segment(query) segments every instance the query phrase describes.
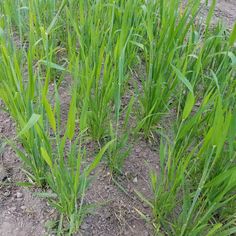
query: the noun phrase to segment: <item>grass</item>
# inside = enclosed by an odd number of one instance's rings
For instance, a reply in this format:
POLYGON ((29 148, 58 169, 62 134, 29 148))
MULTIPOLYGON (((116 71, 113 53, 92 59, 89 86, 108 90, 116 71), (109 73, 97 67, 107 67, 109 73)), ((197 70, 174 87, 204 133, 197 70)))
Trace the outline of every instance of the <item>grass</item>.
POLYGON ((235 132, 236 127, 235 92, 236 58, 235 54, 236 26, 230 31, 222 24, 210 25, 216 1, 213 1, 205 21, 200 22, 198 15, 201 7, 200 0, 190 1, 185 5, 179 0, 164 1, 120 0, 77 1, 73 0, 51 1, 31 1, 17 0, 13 5, 11 1, 0 1, 0 98, 4 105, 3 110, 8 112, 16 124, 17 130, 16 136, 10 140, 5 139, 14 149, 24 165, 24 171, 31 185, 35 185, 42 188, 42 194, 61 215, 58 235, 72 235, 78 231, 83 219, 94 207, 86 205, 84 201, 88 187, 92 186, 90 173, 104 160, 113 175, 123 175, 123 168, 130 153, 131 141, 143 136, 159 148, 160 166, 160 173, 150 171, 150 181, 152 188, 152 199, 139 194, 152 210, 154 230, 157 235, 232 235, 236 233, 235 210, 235 132), (85 143, 88 138, 98 143, 98 148, 92 162, 88 163, 85 143), (61 93, 62 83, 67 83, 68 95, 71 101, 67 105, 67 119, 62 115, 63 103, 61 93), (172 114, 173 118, 167 130, 164 124, 167 114, 172 114))

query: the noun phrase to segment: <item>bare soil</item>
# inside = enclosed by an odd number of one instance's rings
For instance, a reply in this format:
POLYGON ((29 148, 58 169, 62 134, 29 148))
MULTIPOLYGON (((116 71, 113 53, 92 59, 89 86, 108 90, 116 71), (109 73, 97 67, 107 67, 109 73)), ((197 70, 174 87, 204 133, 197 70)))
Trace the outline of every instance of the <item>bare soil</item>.
MULTIPOLYGON (((137 209, 147 215, 150 215, 150 210, 140 200, 135 193, 135 190, 144 193, 146 197, 151 194, 150 190, 148 173, 151 168, 158 170, 158 152, 148 143, 141 139, 134 143, 131 153, 126 162, 124 168, 124 174, 114 183, 108 169, 103 164, 99 167, 97 175, 86 197, 86 202, 100 204, 100 206, 95 212, 87 217, 81 227, 81 232, 76 235, 91 236, 133 236, 144 236, 153 235, 152 226, 143 220, 137 212, 137 209)), ((54 210, 50 208, 45 201, 37 197, 34 193, 40 190, 20 187, 15 183, 25 181, 25 176, 22 170, 22 164, 16 156, 14 152, 10 147, 6 147, 0 155, 0 236, 36 236, 53 235, 47 232, 45 225, 47 221, 55 219, 57 215, 54 210)), ((220 17, 228 28, 232 28, 236 18, 236 0, 218 0, 214 18, 214 22, 220 17)), ((15 126, 8 115, 0 110, 0 142, 3 137, 14 138, 15 130, 15 126)), ((61 94, 64 108, 62 110, 66 118, 69 98, 66 88, 61 94)), ((204 17, 207 13, 209 7, 204 7, 202 13, 204 17)))
MULTIPOLYGON (((236 0, 217 0, 217 2, 215 12, 213 18, 213 24, 219 21, 219 20, 223 20, 222 21, 227 28, 232 29, 236 21, 236 0)), ((202 12, 203 16, 206 16, 208 13, 209 8, 212 1, 213 0, 209 0, 208 5, 209 6, 204 6, 202 12)), ((205 0, 202 0, 202 2, 205 2, 205 0)))

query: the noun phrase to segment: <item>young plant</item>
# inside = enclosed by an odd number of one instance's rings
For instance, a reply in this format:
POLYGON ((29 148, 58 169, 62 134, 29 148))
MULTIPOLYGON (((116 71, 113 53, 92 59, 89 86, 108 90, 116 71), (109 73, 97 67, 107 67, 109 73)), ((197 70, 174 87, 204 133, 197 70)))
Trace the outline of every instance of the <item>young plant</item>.
POLYGON ((132 97, 129 103, 125 109, 120 113, 125 114, 125 116, 123 122, 123 124, 118 127, 117 126, 115 130, 112 125, 111 123, 110 126, 110 139, 115 141, 109 146, 109 147, 106 154, 107 156, 107 163, 110 170, 112 174, 117 175, 121 174, 125 159, 127 158, 130 153, 129 141, 131 130, 129 127, 130 117, 132 110, 134 101, 134 97, 132 97))
POLYGON ((199 10, 200 1, 190 1, 182 12, 179 0, 172 0, 170 1, 151 1, 146 7, 144 18, 144 23, 146 34, 144 46, 144 53, 146 61, 147 78, 142 81, 142 85, 143 91, 140 95, 140 106, 138 130, 142 130, 147 138, 154 127, 155 130, 161 118, 170 109, 170 99, 173 95, 178 84, 178 80, 173 72, 172 65, 175 65, 179 68, 184 68, 186 58, 190 52, 187 43, 191 35, 191 28, 194 24, 194 20, 199 10))
POLYGON ((46 169, 45 162, 40 157, 38 152, 43 134, 41 130, 43 127, 43 121, 40 112, 42 108, 40 101, 40 96, 35 97, 40 94, 41 85, 40 80, 33 72, 32 58, 30 56, 30 51, 27 59, 24 54, 20 52, 17 48, 7 41, 7 34, 2 34, 0 39, 1 43, 0 72, 1 72, 0 81, 0 96, 5 106, 7 112, 9 112, 17 126, 17 137, 24 148, 23 150, 13 145, 20 158, 24 161, 27 167, 29 176, 31 180, 39 185, 43 185, 44 179, 44 174, 46 169), (25 81, 22 64, 26 60, 27 60, 29 71, 27 81, 25 81), (33 127, 35 124, 35 128, 29 129, 29 127, 33 127))
POLYGON ((235 149, 235 117, 235 103, 224 107, 222 105, 222 98, 218 92, 214 93, 211 90, 204 98, 202 104, 194 114, 185 116, 179 128, 175 138, 173 144, 165 145, 161 141, 160 150, 160 163, 161 171, 159 175, 154 172, 151 173, 151 184, 153 192, 153 198, 151 201, 145 200, 152 209, 154 218, 154 224, 156 228, 156 232, 164 232, 170 235, 195 235, 202 234, 211 235, 217 233, 221 235, 228 235, 227 233, 235 233, 235 220, 232 205, 235 200, 234 192, 236 188, 234 180, 235 176, 235 168, 233 164, 236 156, 231 150, 235 149))
POLYGON ((72 235, 78 231, 84 217, 94 209, 94 206, 86 204, 84 201, 86 191, 90 184, 91 180, 90 174, 98 165, 104 153, 109 146, 112 142, 106 144, 99 152, 91 163, 86 165, 83 163, 86 157, 86 152, 82 149, 81 145, 81 139, 78 144, 79 136, 70 144, 69 151, 60 150, 60 159, 54 154, 49 154, 46 149, 42 145, 41 150, 41 154, 44 159, 47 163, 50 169, 50 170, 46 175, 46 179, 49 186, 53 194, 46 195, 49 199, 49 203, 58 210, 61 214, 61 219, 63 222, 63 216, 69 224, 64 230, 68 231, 68 235, 72 235))
MULTIPOLYGON (((81 16, 79 19, 74 15, 74 11, 71 9, 67 11, 69 20, 70 19, 77 37, 70 35, 69 42, 79 43, 77 50, 70 50, 71 63, 70 66, 74 80, 78 81, 78 103, 80 114, 80 125, 82 129, 88 128, 88 131, 94 140, 100 140, 105 136, 109 134, 109 121, 115 105, 115 111, 117 118, 121 106, 121 98, 128 80, 128 66, 133 60, 135 54, 134 52, 136 47, 131 41, 131 37, 135 38, 133 31, 140 19, 139 10, 136 19, 136 10, 132 5, 133 1, 120 1, 109 4, 99 1, 93 4, 80 1, 80 11, 81 16), (91 17, 86 17, 88 15, 91 17)), ((138 0, 136 4, 140 7, 140 3, 138 0)), ((75 3, 70 5, 74 7, 75 3)), ((115 121, 117 124, 117 119, 115 121)))

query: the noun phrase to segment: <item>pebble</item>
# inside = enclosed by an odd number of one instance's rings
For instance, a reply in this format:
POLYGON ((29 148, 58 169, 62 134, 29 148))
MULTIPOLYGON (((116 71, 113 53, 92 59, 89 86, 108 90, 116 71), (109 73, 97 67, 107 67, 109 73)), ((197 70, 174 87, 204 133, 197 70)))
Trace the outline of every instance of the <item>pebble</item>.
POLYGON ((103 215, 105 219, 109 219, 111 217, 111 213, 108 211, 103 214, 105 215, 103 215))
POLYGON ((23 197, 23 194, 21 192, 17 192, 16 195, 17 198, 19 199, 23 197))
POLYGON ((133 183, 137 183, 138 181, 137 177, 136 176, 133 180, 133 183))
POLYGON ((7 197, 9 197, 11 195, 10 191, 6 191, 5 193, 4 191, 4 196, 7 197))
POLYGON ((88 224, 92 224, 92 218, 91 217, 87 217, 86 222, 88 224))
POLYGON ((105 186, 105 190, 110 190, 110 186, 105 186))
POLYGON ((89 229, 89 225, 85 223, 84 223, 81 225, 81 229, 84 230, 85 230, 89 229))
POLYGON ((24 206, 21 206, 22 211, 23 210, 26 210, 27 207, 23 205, 24 206))
POLYGON ((45 224, 45 220, 44 219, 40 221, 40 224, 44 225, 45 224))

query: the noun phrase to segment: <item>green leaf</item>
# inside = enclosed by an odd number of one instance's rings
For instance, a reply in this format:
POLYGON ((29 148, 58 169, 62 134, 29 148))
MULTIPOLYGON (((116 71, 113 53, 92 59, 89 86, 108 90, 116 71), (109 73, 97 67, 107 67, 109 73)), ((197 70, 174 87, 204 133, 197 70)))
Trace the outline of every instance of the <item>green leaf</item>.
POLYGON ((35 185, 33 183, 27 182, 16 182, 16 186, 25 187, 34 187, 35 185))
POLYGON ((68 115, 67 126, 67 134, 69 139, 72 140, 74 136, 75 130, 76 110, 77 112, 76 103, 76 89, 74 89, 74 90, 71 101, 68 115))
POLYGON ((183 112, 183 119, 186 119, 189 115, 192 110, 193 107, 195 103, 195 98, 193 94, 194 93, 189 93, 186 100, 185 105, 183 112))
POLYGON ((4 30, 0 27, 0 39, 3 38, 4 38, 5 34, 4 30))
POLYGON ((51 106, 46 97, 44 97, 43 102, 43 104, 45 108, 49 121, 50 124, 54 132, 56 132, 56 122, 54 114, 52 110, 51 106))
POLYGON ((215 235, 215 234, 218 230, 219 229, 222 227, 222 224, 220 223, 216 224, 215 224, 213 228, 208 232, 207 236, 210 236, 215 235))
POLYGON ((133 107, 134 101, 135 101, 134 96, 132 96, 129 103, 127 107, 126 113, 124 121, 124 130, 126 130, 128 126, 128 124, 130 117, 131 112, 133 107))
POLYGON ((143 51, 144 49, 144 45, 138 42, 134 41, 131 40, 130 43, 142 49, 143 51))
POLYGON ((236 57, 233 52, 228 52, 228 56, 230 57, 231 61, 231 63, 232 67, 236 67, 236 57))
POLYGON ((108 148, 115 140, 112 140, 106 144, 100 151, 97 155, 92 163, 88 168, 86 171, 86 177, 95 169, 100 162, 101 159, 103 155, 108 148))
POLYGON ((40 115, 38 114, 33 113, 31 117, 27 123, 24 127, 19 133, 17 136, 18 137, 22 136, 24 134, 37 123, 40 117, 40 115))
POLYGON ((134 190, 134 191, 140 199, 142 201, 148 206, 151 208, 154 208, 154 206, 148 199, 143 196, 143 194, 136 190, 134 190))
MULTIPOLYGON (((236 167, 234 167, 217 175, 216 177, 206 184, 206 187, 213 187, 220 186, 223 182, 227 182, 228 184, 228 179, 229 181, 230 177, 235 176, 236 178, 236 167)), ((235 184, 236 186, 236 183, 235 184)))
POLYGON ((47 35, 48 34, 50 33, 52 29, 55 25, 59 17, 61 12, 65 6, 67 2, 66 0, 63 0, 61 3, 60 7, 54 18, 52 20, 49 26, 46 31, 47 35))
POLYGON ((219 236, 225 236, 234 235, 236 232, 236 227, 232 227, 229 229, 225 229, 227 230, 222 231, 217 235, 219 236))
POLYGON ((56 199, 57 197, 57 195, 55 193, 45 192, 35 192, 32 194, 41 198, 46 198, 53 199, 51 198, 56 199))
POLYGON ((193 88, 191 84, 187 79, 181 72, 181 71, 174 66, 172 64, 172 67, 180 81, 184 83, 191 93, 193 93, 193 88))
POLYGON ((233 46, 235 41, 236 41, 236 23, 235 23, 232 31, 229 39, 229 45, 232 46, 233 46))
POLYGON ((207 27, 206 26, 207 30, 208 30, 212 17, 213 16, 216 4, 216 0, 213 0, 209 10, 208 13, 206 21, 206 25, 207 27))
POLYGON ((41 153, 43 158, 49 166, 52 170, 53 165, 52 161, 45 148, 41 147, 41 153))
POLYGON ((78 191, 80 179, 80 172, 81 164, 82 156, 80 152, 78 154, 76 169, 75 177, 74 186, 74 192, 77 193, 78 191))
POLYGON ((45 60, 39 60, 39 64, 40 63, 44 65, 53 69, 55 69, 61 71, 65 71, 67 70, 63 67, 55 63, 45 60))

